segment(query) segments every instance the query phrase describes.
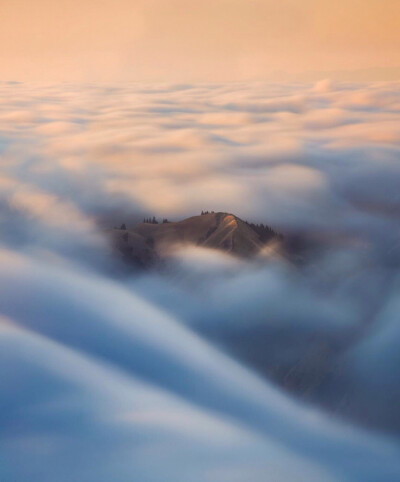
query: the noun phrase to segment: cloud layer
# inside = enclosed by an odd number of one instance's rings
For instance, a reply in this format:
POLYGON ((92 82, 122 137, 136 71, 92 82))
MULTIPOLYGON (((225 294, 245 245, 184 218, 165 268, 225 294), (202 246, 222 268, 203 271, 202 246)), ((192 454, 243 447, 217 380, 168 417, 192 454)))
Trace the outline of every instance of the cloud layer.
POLYGON ((324 81, 315 85, 246 83, 220 84, 44 85, 5 83, 0 84, 0 226, 1 398, 5 430, 0 434, 2 480, 66 481, 151 480, 201 481, 264 480, 266 474, 276 480, 394 480, 400 478, 398 407, 400 403, 398 341, 400 236, 399 87, 398 83, 340 84, 324 81), (146 215, 175 219, 198 213, 203 209, 232 212, 245 219, 269 224, 299 246, 300 267, 279 257, 249 263, 190 246, 175 253, 161 273, 121 275, 104 230, 124 222, 130 227, 146 215), (315 404, 368 426, 371 431, 334 419, 315 404), (287 391, 303 396, 301 402, 287 391), (301 380, 307 390, 295 385, 301 380), (391 431, 390 438, 379 431, 391 431))

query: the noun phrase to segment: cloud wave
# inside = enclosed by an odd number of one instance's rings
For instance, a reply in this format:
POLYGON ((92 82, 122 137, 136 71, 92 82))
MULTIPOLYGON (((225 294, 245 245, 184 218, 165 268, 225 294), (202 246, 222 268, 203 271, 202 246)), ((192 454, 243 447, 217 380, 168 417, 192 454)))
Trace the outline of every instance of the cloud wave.
POLYGON ((400 336, 397 328, 400 250, 399 102, 398 83, 340 84, 325 81, 316 85, 247 83, 182 85, 151 84, 111 85, 64 85, 0 84, 0 227, 0 345, 0 376, 3 428, 0 438, 2 480, 72 481, 133 480, 263 481, 267 473, 276 480, 334 480, 395 481, 400 477, 398 408, 400 399, 397 376, 400 362, 396 349, 400 336), (268 254, 261 260, 246 262, 190 246, 176 251, 159 274, 122 273, 105 236, 106 229, 124 222, 130 226, 150 214, 175 220, 203 209, 232 212, 245 219, 267 223, 286 235, 287 242, 297 250, 296 267, 286 259, 268 254), (352 426, 356 421, 370 429, 352 426))

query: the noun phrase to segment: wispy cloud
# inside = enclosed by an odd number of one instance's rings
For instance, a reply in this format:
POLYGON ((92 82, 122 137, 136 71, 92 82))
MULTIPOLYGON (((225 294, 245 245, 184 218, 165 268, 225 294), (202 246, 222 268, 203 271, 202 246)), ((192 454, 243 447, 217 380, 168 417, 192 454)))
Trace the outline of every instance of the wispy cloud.
POLYGON ((6 461, 0 472, 5 480, 71 480, 139 479, 188 481, 265 480, 265 474, 274 473, 274 480, 398 480, 398 442, 334 421, 320 409, 302 404, 271 384, 272 367, 290 368, 316 344, 326 346, 328 355, 317 367, 331 374, 314 399, 348 416, 399 433, 395 421, 400 399, 395 376, 399 363, 396 348, 400 335, 397 329, 400 249, 399 96, 397 83, 364 84, 323 82, 316 85, 249 83, 181 85, 56 85, 0 84, 0 222, 1 230, 0 311, 5 318, 0 325, 1 360, 0 378, 5 426, 0 442, 6 461), (313 258, 305 251, 301 269, 278 257, 250 263, 193 247, 182 247, 167 261, 164 273, 119 277, 103 229, 126 221, 129 228, 146 214, 175 219, 198 213, 203 209, 232 212, 246 219, 267 223, 313 250, 313 258), (391 396, 377 397, 377 389, 391 396), (339 409, 346 394, 346 410, 339 409))

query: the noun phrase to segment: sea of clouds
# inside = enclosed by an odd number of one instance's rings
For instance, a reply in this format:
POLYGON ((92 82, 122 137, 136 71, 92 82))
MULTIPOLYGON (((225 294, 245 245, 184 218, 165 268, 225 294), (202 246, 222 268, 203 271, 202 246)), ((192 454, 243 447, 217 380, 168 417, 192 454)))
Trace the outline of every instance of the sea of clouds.
POLYGON ((395 481, 400 479, 400 350, 400 274, 400 83, 337 83, 322 81, 315 84, 283 84, 245 83, 183 85, 143 84, 101 85, 0 83, 0 405, 0 477, 2 481, 62 482, 159 481, 395 481), (244 261, 196 247, 184 247, 167 262, 161 272, 126 272, 113 254, 105 230, 123 222, 132 227, 145 216, 167 217, 175 221, 205 209, 233 213, 246 220, 266 223, 301 246, 298 262, 275 255, 262 261, 244 261))

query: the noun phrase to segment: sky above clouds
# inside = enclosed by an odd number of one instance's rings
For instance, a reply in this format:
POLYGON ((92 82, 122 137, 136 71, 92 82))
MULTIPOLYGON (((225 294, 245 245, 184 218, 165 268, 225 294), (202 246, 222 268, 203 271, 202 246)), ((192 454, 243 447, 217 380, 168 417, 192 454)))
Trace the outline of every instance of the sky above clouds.
POLYGON ((283 0, 279 2, 271 0, 205 0, 197 2, 185 0, 92 0, 86 1, 17 0, 0 3, 0 78, 4 80, 80 80, 101 81, 120 80, 185 81, 222 81, 262 79, 309 80, 328 76, 348 80, 392 80, 400 77, 400 35, 398 29, 400 8, 398 0, 283 0))

